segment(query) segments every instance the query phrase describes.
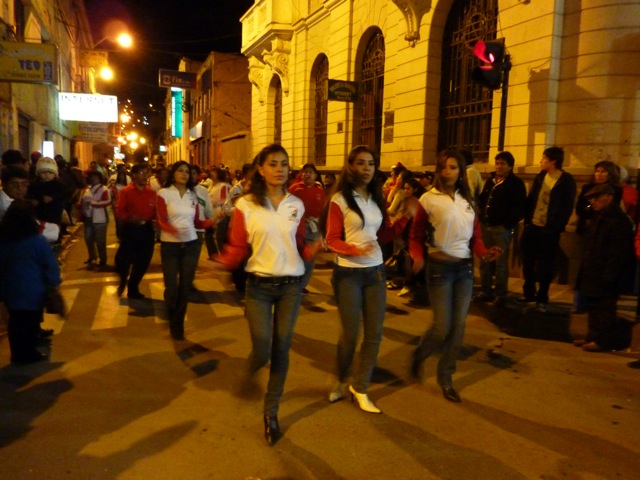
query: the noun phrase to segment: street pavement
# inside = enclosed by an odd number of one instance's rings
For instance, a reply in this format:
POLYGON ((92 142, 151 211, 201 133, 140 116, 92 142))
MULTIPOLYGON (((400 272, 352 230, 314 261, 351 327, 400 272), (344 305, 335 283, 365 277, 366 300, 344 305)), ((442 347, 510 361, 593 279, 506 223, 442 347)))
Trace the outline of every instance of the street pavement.
MULTIPOLYGON (((291 351, 290 369, 279 417, 285 435, 275 447, 268 447, 263 437, 262 402, 268 371, 263 368, 253 383, 245 378, 245 361, 251 347, 241 299, 226 274, 212 273, 203 254, 195 284, 199 290, 188 307, 185 342, 171 341, 162 303, 163 286, 158 250, 140 290, 150 299, 129 301, 116 295, 118 280, 113 271, 88 271, 85 266, 86 250, 82 241, 73 241, 63 257, 63 292, 71 311, 65 321, 48 315, 44 326, 55 330, 48 363, 19 367, 10 365, 6 335, 0 338, 0 479, 263 479, 640 479, 640 371, 627 366, 640 355, 626 352, 587 353, 565 341, 515 336, 519 329, 499 328, 501 313, 473 304, 454 384, 463 399, 459 405, 445 401, 435 381, 436 355, 427 361, 425 379, 420 384, 408 377, 409 358, 417 341, 432 319, 428 307, 416 307, 389 290, 383 341, 369 394, 384 414, 366 414, 348 400, 329 405, 326 395, 332 383, 339 323, 330 283, 331 270, 326 256, 320 259, 301 310, 291 351)), ((518 324, 554 325, 555 319, 568 318, 570 288, 554 284, 552 292, 553 311, 545 319, 522 310, 518 324)), ((117 243, 110 234, 109 257, 112 263, 117 243)), ((571 334, 585 322, 580 317, 571 323, 571 334)), ((519 293, 520 282, 513 278, 512 293, 519 293)))

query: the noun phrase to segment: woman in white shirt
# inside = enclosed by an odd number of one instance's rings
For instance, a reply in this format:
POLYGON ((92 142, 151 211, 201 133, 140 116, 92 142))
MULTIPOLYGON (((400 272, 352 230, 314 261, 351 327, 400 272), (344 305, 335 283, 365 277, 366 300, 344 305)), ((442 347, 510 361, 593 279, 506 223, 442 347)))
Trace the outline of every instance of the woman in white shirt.
POLYGON ((336 402, 346 397, 347 389, 363 411, 371 413, 382 413, 369 398, 367 391, 376 362, 382 335, 382 329, 386 306, 386 278, 382 252, 377 240, 390 241, 407 225, 407 219, 402 217, 392 226, 386 212, 386 205, 381 186, 377 179, 378 164, 371 149, 365 146, 357 146, 351 151, 343 168, 337 188, 330 201, 326 227, 326 238, 328 247, 337 254, 337 264, 333 271, 332 283, 340 317, 342 328, 337 350, 337 371, 338 381, 329 395, 329 402, 336 402), (352 373, 352 365, 361 323, 364 331, 357 369, 352 373))
POLYGON ((413 272, 417 273, 424 266, 424 248, 425 240, 429 245, 427 268, 427 281, 433 316, 433 325, 423 336, 414 353, 411 372, 415 378, 421 379, 423 361, 441 344, 443 348, 438 366, 437 380, 446 399, 453 402, 461 402, 460 398, 452 385, 452 376, 456 369, 456 360, 463 340, 466 318, 473 290, 473 252, 484 261, 494 261, 503 251, 498 247, 486 248, 483 243, 478 219, 466 177, 466 165, 462 156, 454 150, 446 150, 438 157, 433 188, 423 195, 419 200, 424 210, 418 210, 411 227, 410 238, 410 250, 413 261, 413 272))
POLYGON ((157 223, 160 229, 161 253, 161 261, 165 286, 164 299, 167 310, 171 336, 175 340, 184 340, 184 323, 190 290, 194 279, 200 253, 200 243, 196 229, 211 227, 211 220, 201 220, 198 198, 194 190, 194 183, 190 174, 190 164, 182 160, 171 165, 166 186, 158 192, 156 205, 157 223))
POLYGON ((235 205, 227 242, 222 253, 212 258, 228 270, 234 270, 248 257, 245 269, 248 274, 245 312, 249 325, 253 347, 249 360, 249 373, 253 374, 270 361, 270 372, 267 390, 264 401, 264 419, 265 437, 269 445, 274 445, 282 436, 277 416, 289 365, 289 351, 294 327, 301 303, 302 280, 305 270, 303 259, 311 259, 321 246, 321 242, 311 245, 304 245, 305 224, 302 220, 305 209, 301 200, 287 191, 286 186, 290 170, 288 153, 281 145, 273 144, 264 148, 254 160, 254 171, 249 183, 246 195, 240 198, 235 205))

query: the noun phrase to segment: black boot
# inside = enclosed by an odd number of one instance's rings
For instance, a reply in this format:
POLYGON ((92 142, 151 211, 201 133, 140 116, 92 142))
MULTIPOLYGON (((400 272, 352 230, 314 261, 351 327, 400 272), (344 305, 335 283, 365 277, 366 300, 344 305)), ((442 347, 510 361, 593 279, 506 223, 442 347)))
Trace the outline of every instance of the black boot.
POLYGON ((264 415, 265 438, 267 442, 270 446, 275 445, 282 436, 282 433, 279 426, 277 415, 271 416, 264 415))

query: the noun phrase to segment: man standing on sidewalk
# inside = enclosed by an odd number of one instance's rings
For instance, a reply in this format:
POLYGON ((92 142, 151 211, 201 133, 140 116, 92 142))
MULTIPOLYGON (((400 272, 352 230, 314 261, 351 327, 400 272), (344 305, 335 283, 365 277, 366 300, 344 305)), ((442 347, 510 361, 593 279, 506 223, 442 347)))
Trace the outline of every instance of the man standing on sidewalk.
POLYGON ((524 281, 522 302, 536 302, 537 311, 546 312, 549 288, 554 276, 554 263, 559 247, 560 235, 564 230, 573 210, 576 194, 576 184, 572 175, 562 170, 564 158, 564 152, 562 148, 554 146, 544 150, 540 164, 542 171, 535 177, 527 199, 525 217, 525 226, 521 241, 522 258, 524 281))
POLYGON ((493 306, 502 306, 506 300, 508 292, 509 260, 509 249, 514 229, 524 216, 526 197, 526 189, 523 181, 512 172, 515 162, 513 155, 506 150, 497 154, 495 158, 495 172, 489 176, 479 197, 479 206, 481 221, 483 241, 487 247, 499 246, 504 254, 492 262, 484 262, 480 263, 481 283, 481 292, 475 299, 480 301, 491 302, 493 306), (495 292, 492 290, 495 283, 495 292))
POLYGON ((115 211, 116 218, 122 222, 122 233, 118 250, 115 259, 115 268, 120 277, 120 283, 118 289, 118 295, 122 295, 126 286, 128 299, 142 299, 146 297, 139 291, 139 285, 147 269, 152 258, 155 244, 154 219, 155 219, 156 194, 148 185, 148 167, 144 164, 135 164, 131 170, 132 182, 120 191, 115 211))

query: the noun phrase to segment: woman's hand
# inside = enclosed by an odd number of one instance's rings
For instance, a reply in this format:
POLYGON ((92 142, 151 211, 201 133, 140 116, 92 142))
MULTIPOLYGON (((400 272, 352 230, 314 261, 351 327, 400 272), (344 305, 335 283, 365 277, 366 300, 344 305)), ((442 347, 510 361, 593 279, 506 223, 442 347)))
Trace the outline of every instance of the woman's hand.
POLYGON ((355 246, 355 255, 353 256, 365 256, 371 254, 376 248, 378 243, 372 242, 359 246, 355 246))
POLYGON ((315 258, 320 251, 324 250, 324 243, 323 239, 318 239, 308 244, 307 243, 308 251, 311 255, 311 258, 315 258))
POLYGON ((482 261, 487 262, 491 262, 495 260, 503 254, 503 249, 497 246, 492 246, 488 251, 482 258, 482 261))

